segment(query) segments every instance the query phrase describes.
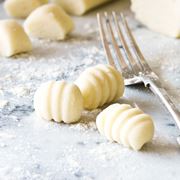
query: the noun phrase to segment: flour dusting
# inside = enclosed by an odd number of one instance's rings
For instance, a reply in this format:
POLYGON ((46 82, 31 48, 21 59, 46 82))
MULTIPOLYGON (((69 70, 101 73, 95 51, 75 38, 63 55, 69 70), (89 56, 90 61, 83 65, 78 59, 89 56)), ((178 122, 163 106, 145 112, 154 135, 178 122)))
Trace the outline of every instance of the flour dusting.
MULTIPOLYGON (((176 139, 179 133, 172 118, 154 95, 142 87, 126 87, 125 96, 131 100, 136 102, 142 109, 153 117, 156 129, 154 140, 146 145, 141 152, 135 152, 120 145, 114 142, 110 142, 97 131, 96 122, 96 117, 102 110, 84 111, 79 123, 69 125, 62 123, 56 123, 52 121, 46 121, 41 119, 34 114, 33 99, 34 93, 41 83, 51 80, 61 80, 74 81, 82 71, 89 67, 97 64, 106 62, 104 52, 100 41, 95 14, 91 13, 82 17, 73 17, 77 26, 76 30, 70 35, 66 41, 51 41, 32 39, 33 47, 33 52, 22 54, 9 58, 0 57, 0 163, 0 179, 14 179, 23 180, 27 179, 38 180, 80 179, 85 180, 89 180, 102 179, 106 180, 113 179, 130 180, 134 179, 143 180, 145 176, 147 180, 157 179, 161 173, 161 179, 169 179, 174 180, 179 179, 180 175, 180 154, 176 139)), ((156 34, 148 30, 137 22, 130 16, 128 19, 138 42, 142 50, 150 65, 163 80, 166 88, 176 103, 180 108, 180 63, 179 59, 180 55, 180 41, 156 34)), ((125 2, 119 1, 114 3, 113 7, 119 11, 125 2)), ((5 17, 2 5, 0 5, 0 19, 5 17)), ((106 6, 102 11, 108 10, 106 6)))

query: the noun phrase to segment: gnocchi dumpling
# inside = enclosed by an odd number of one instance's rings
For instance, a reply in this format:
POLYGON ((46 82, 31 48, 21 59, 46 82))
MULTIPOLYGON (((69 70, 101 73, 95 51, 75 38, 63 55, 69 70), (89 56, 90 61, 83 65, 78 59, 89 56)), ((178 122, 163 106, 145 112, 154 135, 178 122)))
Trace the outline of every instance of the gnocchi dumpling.
POLYGON ((124 145, 126 147, 132 148, 132 149, 136 150, 140 150, 144 144, 152 140, 154 133, 154 127, 153 122, 151 117, 138 108, 133 108, 129 105, 125 104, 113 104, 104 110, 97 116, 96 123, 98 129, 101 134, 111 141, 114 141, 124 145))
POLYGON ((57 122, 61 122, 62 121, 66 123, 72 123, 77 121, 80 119, 81 113, 83 109, 83 99, 81 93, 79 89, 76 85, 72 83, 68 83, 64 81, 51 81, 41 85, 36 92, 34 98, 34 107, 37 114, 39 116, 46 120, 53 120, 57 122))
POLYGON ((48 4, 40 7, 35 10, 29 15, 24 24, 25 29, 28 34, 33 37, 38 38, 42 38, 52 40, 62 40, 66 38, 66 35, 72 31, 74 27, 74 24, 71 18, 60 6, 53 4, 48 4))
POLYGON ((25 18, 34 10, 38 7, 48 2, 48 0, 6 0, 4 4, 4 7, 6 11, 8 14, 9 15, 13 17, 20 18, 25 18))
POLYGON ((81 15, 90 10, 100 5, 111 1, 112 0, 75 0, 77 1, 73 0, 50 0, 50 1, 58 4, 62 6, 68 13, 76 15, 81 15))
POLYGON ((105 103, 109 103, 114 101, 118 99, 123 95, 124 91, 124 80, 120 72, 116 70, 116 69, 109 65, 106 65, 100 64, 93 67, 91 67, 85 70, 75 82, 80 89, 84 99, 84 108, 91 110, 101 106, 105 104, 105 103))
POLYGON ((27 52, 32 50, 32 46, 31 42, 29 38, 25 32, 22 26, 14 20, 0 20, 0 55, 7 57, 9 57, 16 54, 24 52, 27 52))

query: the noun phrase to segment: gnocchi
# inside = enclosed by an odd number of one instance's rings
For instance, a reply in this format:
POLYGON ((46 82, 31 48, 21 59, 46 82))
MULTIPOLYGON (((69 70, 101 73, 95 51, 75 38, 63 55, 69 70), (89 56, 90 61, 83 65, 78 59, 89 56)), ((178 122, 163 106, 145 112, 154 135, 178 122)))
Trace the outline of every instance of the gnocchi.
POLYGON ((80 119, 81 113, 83 109, 83 99, 81 93, 79 89, 76 85, 72 83, 68 83, 64 81, 51 81, 41 85, 34 95, 34 107, 37 114, 39 116, 46 120, 53 120, 57 122, 61 122, 62 121, 66 123, 72 123, 77 121, 80 119))
POLYGON ((66 38, 67 34, 71 32, 73 30, 74 26, 74 24, 71 18, 60 6, 53 4, 48 4, 40 7, 35 10, 29 15, 24 24, 25 29, 28 34, 33 37, 38 38, 42 38, 52 40, 62 40, 66 38))
POLYGON ((67 12, 71 14, 78 15, 82 15, 86 12, 100 5, 111 1, 112 0, 75 0, 77 1, 71 0, 50 0, 50 1, 58 4, 62 6, 66 11, 67 12))
POLYGON ((4 7, 8 15, 13 16, 11 17, 21 18, 25 18, 34 10, 38 7, 46 3, 48 3, 48 0, 6 0, 4 4, 4 7))
POLYGON ((27 52, 32 50, 32 46, 31 42, 29 38, 25 32, 22 26, 14 20, 0 20, 0 55, 7 57, 9 57, 16 54, 24 52, 27 52))
POLYGON ((133 108, 129 105, 125 104, 119 105, 121 104, 113 104, 104 110, 97 116, 96 123, 98 129, 101 134, 105 136, 108 140, 115 141, 127 147, 130 147, 135 150, 140 150, 144 144, 152 140, 154 133, 154 127, 153 122, 150 116, 146 114, 145 114, 138 108, 133 108))
POLYGON ((122 76, 121 73, 111 66, 109 65, 105 65, 102 64, 98 65, 94 66, 96 67, 91 67, 84 71, 80 76, 75 82, 80 89, 84 99, 84 108, 91 110, 101 106, 107 103, 113 102, 122 96, 124 92, 124 81, 122 76))

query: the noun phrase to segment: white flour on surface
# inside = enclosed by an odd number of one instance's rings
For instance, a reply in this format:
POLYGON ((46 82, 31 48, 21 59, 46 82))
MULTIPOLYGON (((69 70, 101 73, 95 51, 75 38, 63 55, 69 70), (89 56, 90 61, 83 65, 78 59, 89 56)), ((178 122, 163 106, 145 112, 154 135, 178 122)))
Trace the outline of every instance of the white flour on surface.
MULTIPOLYGON (((67 41, 52 42, 50 41, 32 39, 34 50, 28 54, 17 55, 12 58, 0 58, 0 163, 0 179, 13 179, 23 180, 27 179, 40 180, 78 179, 89 180, 100 179, 107 180, 113 180, 117 179, 128 180, 136 179, 141 180, 148 179, 146 180, 158 179, 161 174, 161 179, 167 179, 176 180, 180 178, 180 154, 176 139, 179 134, 174 122, 168 112, 150 92, 142 87, 130 87, 126 88, 125 97, 137 103, 139 107, 152 116, 154 120, 156 129, 153 141, 145 146, 141 152, 136 152, 126 148, 114 142, 110 142, 98 133, 95 122, 96 117, 102 109, 98 109, 91 112, 84 111, 81 119, 79 123, 69 125, 61 123, 50 122, 40 119, 35 115, 33 105, 33 96, 35 91, 40 84, 49 80, 59 80, 64 79, 68 81, 72 81, 76 79, 79 74, 88 67, 101 63, 105 63, 105 55, 101 45, 96 20, 95 11, 83 17, 78 17, 74 18, 77 25, 76 31, 71 35, 67 41)), ((149 31, 140 25, 131 18, 128 18, 138 42, 144 54, 152 68, 163 80, 166 88, 177 104, 180 108, 180 71, 179 52, 180 41, 163 36, 149 31)), ((116 2, 113 8, 118 9, 122 7, 125 2, 116 2)), ((2 6, 0 6, 0 18, 5 17, 3 13, 2 6)), ((108 10, 106 5, 102 11, 108 10)))

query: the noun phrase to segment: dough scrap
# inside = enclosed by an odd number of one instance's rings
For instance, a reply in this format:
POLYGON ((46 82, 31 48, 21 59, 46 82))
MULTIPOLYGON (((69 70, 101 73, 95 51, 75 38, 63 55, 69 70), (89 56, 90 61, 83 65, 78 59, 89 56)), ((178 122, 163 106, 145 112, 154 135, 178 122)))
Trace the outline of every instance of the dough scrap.
POLYGON ((74 24, 70 16, 66 14, 64 10, 59 6, 54 4, 46 4, 48 5, 44 5, 38 8, 30 14, 30 15, 26 20, 24 24, 25 29, 28 34, 33 37, 38 38, 43 38, 53 40, 62 40, 66 38, 66 35, 72 31, 74 27, 74 24))
POLYGON ((48 0, 6 0, 4 4, 4 7, 8 15, 13 16, 11 17, 21 18, 25 18, 34 10, 38 7, 48 2, 48 0))
POLYGON ((120 72, 116 70, 116 69, 109 65, 106 65, 100 64, 93 67, 91 67, 85 70, 75 82, 80 89, 84 99, 84 108, 91 110, 101 106, 107 103, 109 103, 119 99, 123 94, 124 92, 124 80, 120 72))
POLYGON ((19 24, 14 20, 0 20, 0 55, 7 57, 9 57, 16 54, 24 52, 27 52, 32 50, 32 46, 31 42, 29 38, 25 32, 22 26, 19 24))
POLYGON ((165 34, 173 37, 180 38, 180 1, 178 0, 131 0, 132 2, 131 8, 133 12, 134 12, 137 19, 146 26, 151 29, 157 32, 165 34))
POLYGON ((104 3, 106 3, 111 1, 113 0, 75 0, 77 1, 73 0, 52 0, 50 1, 58 4, 62 6, 65 10, 67 12, 74 15, 82 15, 86 12, 104 3))
POLYGON ((83 99, 81 93, 79 89, 76 85, 72 83, 68 83, 64 81, 51 81, 41 85, 36 92, 34 96, 34 107, 36 112, 39 117, 41 117, 46 120, 53 120, 57 122, 61 122, 62 121, 66 123, 71 123, 76 122, 80 119, 83 108, 83 99))
POLYGON ((127 147, 131 148, 135 150, 140 150, 144 144, 152 140, 154 133, 154 125, 152 119, 149 115, 145 114, 138 108, 133 108, 129 105, 125 104, 113 104, 104 110, 97 116, 96 123, 98 129, 100 133, 106 137, 108 139, 112 141, 115 141, 127 147))

